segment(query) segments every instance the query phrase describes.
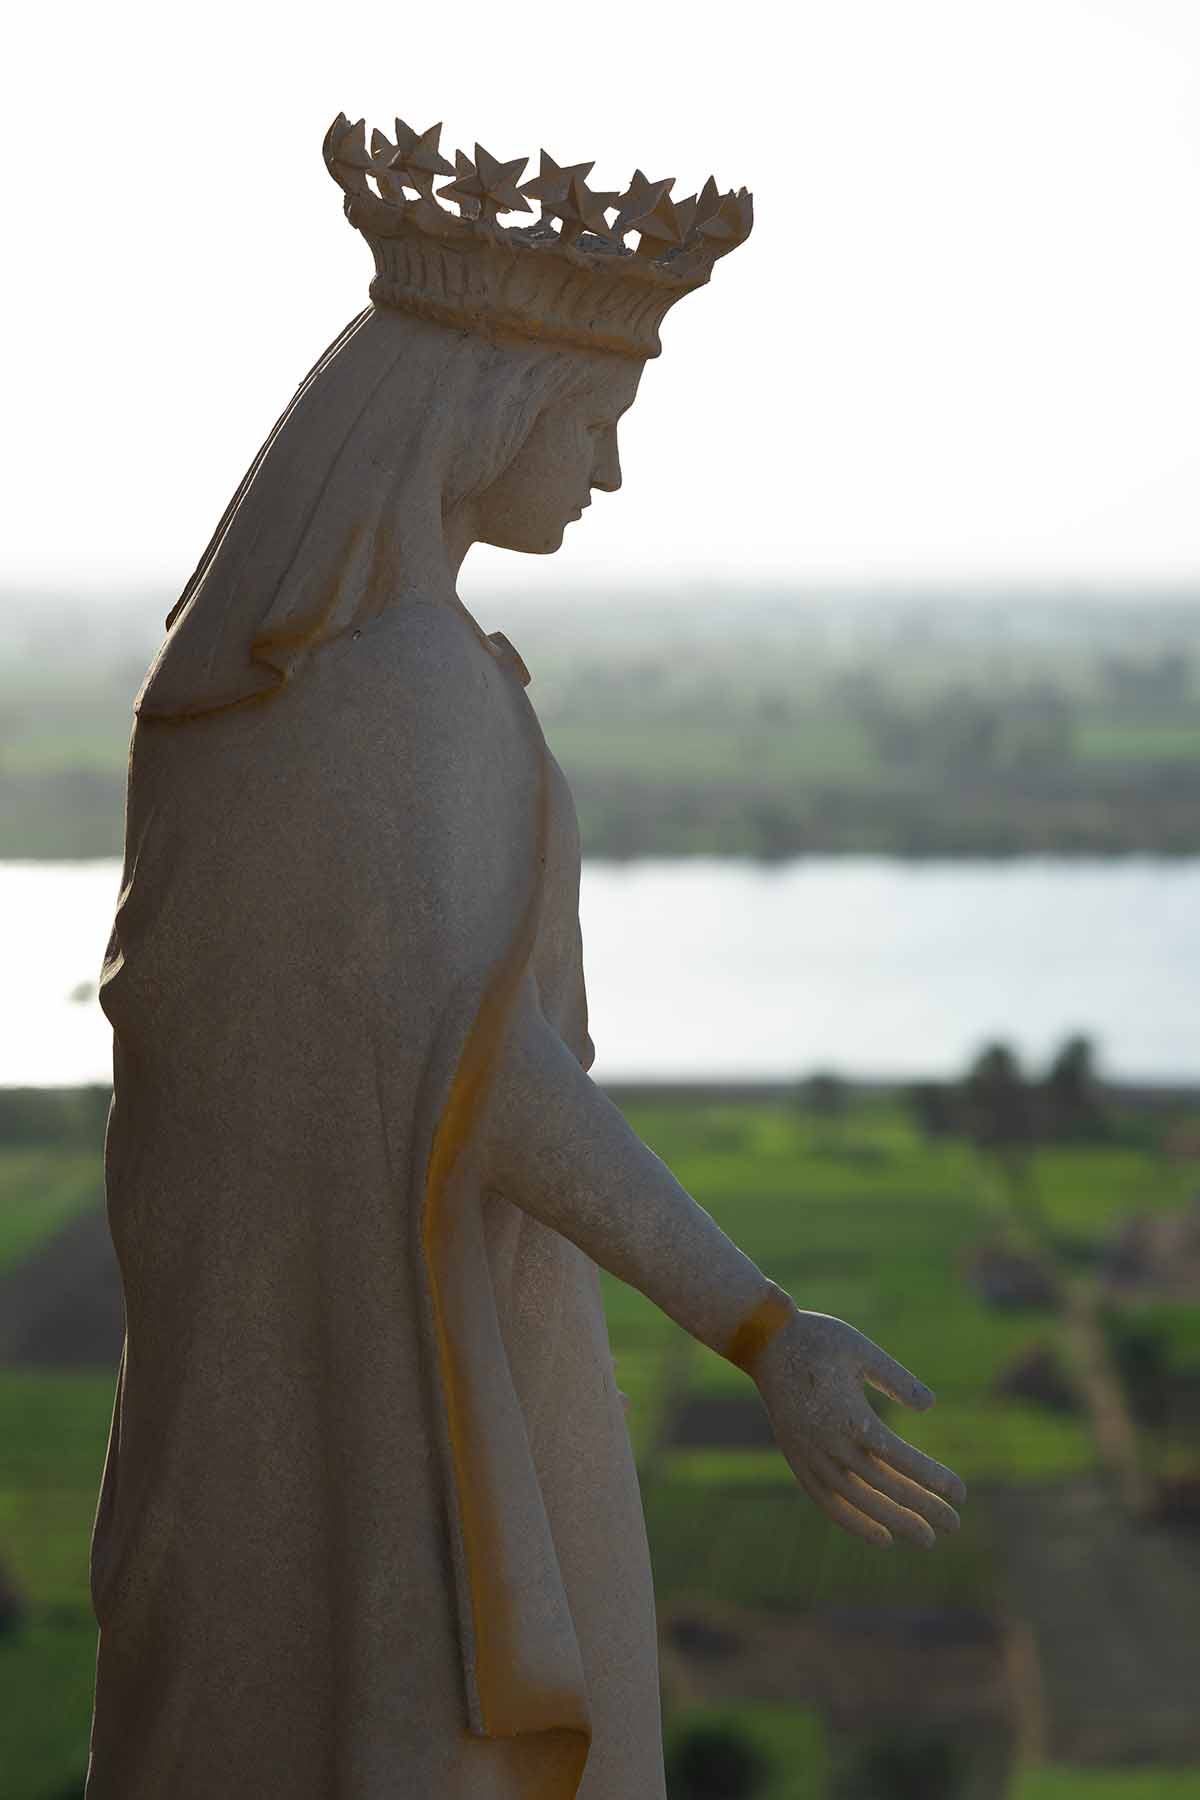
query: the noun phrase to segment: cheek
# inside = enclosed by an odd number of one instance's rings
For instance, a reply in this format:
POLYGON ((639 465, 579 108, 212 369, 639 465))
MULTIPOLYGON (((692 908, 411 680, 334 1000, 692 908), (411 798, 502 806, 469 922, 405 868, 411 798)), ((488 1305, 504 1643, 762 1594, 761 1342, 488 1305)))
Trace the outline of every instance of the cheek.
POLYGON ((577 466, 582 462, 590 459, 592 447, 592 435, 583 425, 571 419, 562 421, 550 435, 549 442, 551 454, 557 466, 577 466))
POLYGON ((586 431, 565 427, 547 436, 544 446, 544 454, 539 458, 542 493, 547 502, 565 505, 569 509, 578 505, 587 488, 594 464, 594 443, 586 431))

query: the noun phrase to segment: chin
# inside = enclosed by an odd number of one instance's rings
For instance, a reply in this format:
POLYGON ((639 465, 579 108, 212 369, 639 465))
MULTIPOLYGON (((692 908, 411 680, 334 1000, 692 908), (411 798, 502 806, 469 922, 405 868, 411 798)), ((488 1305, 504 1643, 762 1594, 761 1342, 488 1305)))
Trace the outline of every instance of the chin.
POLYGON ((495 547, 524 554, 543 555, 551 554, 561 548, 566 527, 561 525, 538 536, 531 533, 519 536, 493 536, 485 540, 495 547))

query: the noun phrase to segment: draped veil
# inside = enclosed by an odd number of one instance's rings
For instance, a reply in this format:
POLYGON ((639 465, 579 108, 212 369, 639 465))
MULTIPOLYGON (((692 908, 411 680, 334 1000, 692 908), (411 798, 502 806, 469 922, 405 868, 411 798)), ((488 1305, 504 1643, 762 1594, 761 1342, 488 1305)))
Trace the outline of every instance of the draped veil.
POLYGON ((348 325, 305 378, 244 478, 167 623, 171 631, 139 697, 138 712, 159 717, 191 716, 264 696, 294 677, 313 650, 377 616, 387 605, 412 594, 411 553, 440 537, 444 514, 492 482, 517 455, 542 408, 580 382, 581 356, 515 339, 500 344, 383 309, 368 308, 348 325))

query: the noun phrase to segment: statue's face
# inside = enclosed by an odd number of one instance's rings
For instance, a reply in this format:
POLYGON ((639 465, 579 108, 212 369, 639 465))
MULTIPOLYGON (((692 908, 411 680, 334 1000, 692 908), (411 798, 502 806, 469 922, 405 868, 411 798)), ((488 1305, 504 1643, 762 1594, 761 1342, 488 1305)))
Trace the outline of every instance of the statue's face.
POLYGON ((611 493, 622 485, 617 436, 618 420, 633 402, 644 363, 614 354, 588 355, 585 382, 570 395, 551 404, 540 414, 521 451, 500 477, 477 500, 476 528, 480 540, 500 547, 539 555, 559 549, 565 529, 590 504, 592 488, 611 493))

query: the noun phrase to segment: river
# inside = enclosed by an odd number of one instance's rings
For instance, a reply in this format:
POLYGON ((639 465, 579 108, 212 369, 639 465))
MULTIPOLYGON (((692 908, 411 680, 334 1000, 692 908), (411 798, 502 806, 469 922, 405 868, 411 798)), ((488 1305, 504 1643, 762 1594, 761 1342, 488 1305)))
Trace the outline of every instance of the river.
MULTIPOLYGON (((1107 1075, 1135 1082, 1200 1082, 1200 859, 950 861, 913 863, 879 858, 813 858, 773 867, 732 860, 698 859, 585 865, 581 909, 598 1079, 788 1081, 822 1069, 862 1080, 956 1075, 984 1041, 1004 1038, 1036 1069, 1070 1032, 1092 1037, 1107 1075)), ((0 1085, 68 1085, 109 1079, 109 1037, 93 992, 119 883, 116 863, 0 863, 0 913, 7 952, 0 1022, 0 1085)))

